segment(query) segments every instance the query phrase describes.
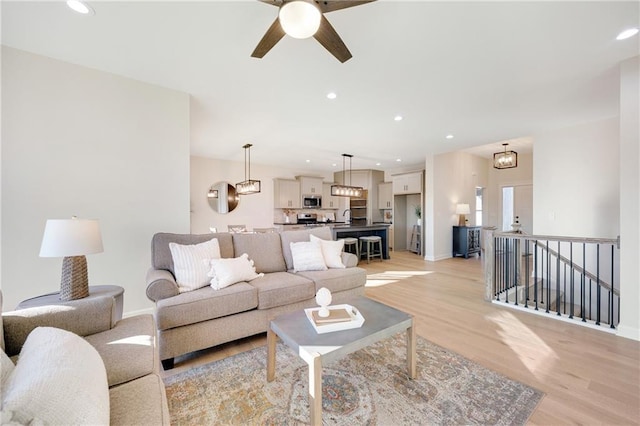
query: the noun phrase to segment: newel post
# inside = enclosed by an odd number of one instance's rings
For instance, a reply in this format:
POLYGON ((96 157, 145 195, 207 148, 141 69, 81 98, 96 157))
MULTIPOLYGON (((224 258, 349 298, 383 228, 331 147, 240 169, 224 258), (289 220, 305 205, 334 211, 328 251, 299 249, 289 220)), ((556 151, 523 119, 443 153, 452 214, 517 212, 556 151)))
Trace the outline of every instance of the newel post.
POLYGON ((494 227, 483 228, 483 243, 484 251, 483 256, 484 263, 485 289, 485 301, 492 301, 494 298, 494 284, 495 262, 494 235, 496 228, 494 227))

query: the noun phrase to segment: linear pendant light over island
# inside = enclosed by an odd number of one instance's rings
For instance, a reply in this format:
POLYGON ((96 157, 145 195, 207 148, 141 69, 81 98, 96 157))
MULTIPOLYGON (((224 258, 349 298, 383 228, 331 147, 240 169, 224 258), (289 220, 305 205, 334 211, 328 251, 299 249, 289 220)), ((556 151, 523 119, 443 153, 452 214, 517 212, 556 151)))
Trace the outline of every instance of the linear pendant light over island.
POLYGON ((353 186, 351 184, 351 177, 352 169, 351 164, 353 155, 349 154, 342 154, 343 160, 343 184, 335 184, 331 186, 331 196, 358 197, 362 196, 363 191, 363 187, 353 186), (346 158, 349 158, 349 185, 346 185, 345 162, 346 158))

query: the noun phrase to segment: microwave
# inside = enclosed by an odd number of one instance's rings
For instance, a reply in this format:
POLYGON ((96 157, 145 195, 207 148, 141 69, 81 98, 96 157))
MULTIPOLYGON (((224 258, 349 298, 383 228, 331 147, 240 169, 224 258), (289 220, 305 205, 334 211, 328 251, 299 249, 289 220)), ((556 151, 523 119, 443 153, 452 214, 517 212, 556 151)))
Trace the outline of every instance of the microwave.
POLYGON ((302 207, 305 208, 321 208, 321 197, 319 196, 303 196, 303 203, 302 207))

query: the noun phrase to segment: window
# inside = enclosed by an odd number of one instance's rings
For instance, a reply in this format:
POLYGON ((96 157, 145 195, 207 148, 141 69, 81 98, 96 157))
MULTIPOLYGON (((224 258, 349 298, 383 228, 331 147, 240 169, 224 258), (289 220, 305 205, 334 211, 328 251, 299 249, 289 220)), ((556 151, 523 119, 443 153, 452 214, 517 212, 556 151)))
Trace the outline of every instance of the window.
POLYGON ((483 187, 476 187, 475 192, 475 226, 482 226, 483 206, 483 187))

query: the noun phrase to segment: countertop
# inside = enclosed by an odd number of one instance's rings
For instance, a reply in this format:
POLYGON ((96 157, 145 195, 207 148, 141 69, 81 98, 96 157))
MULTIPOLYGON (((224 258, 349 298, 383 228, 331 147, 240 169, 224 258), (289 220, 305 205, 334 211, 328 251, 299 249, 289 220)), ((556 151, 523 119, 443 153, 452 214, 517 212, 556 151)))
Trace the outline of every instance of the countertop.
POLYGON ((392 223, 377 223, 360 225, 348 224, 344 222, 332 222, 324 223, 320 222, 316 224, 309 224, 287 223, 274 223, 274 225, 283 226, 301 226, 310 227, 328 226, 332 228, 341 229, 349 229, 372 228, 389 227, 392 223))

